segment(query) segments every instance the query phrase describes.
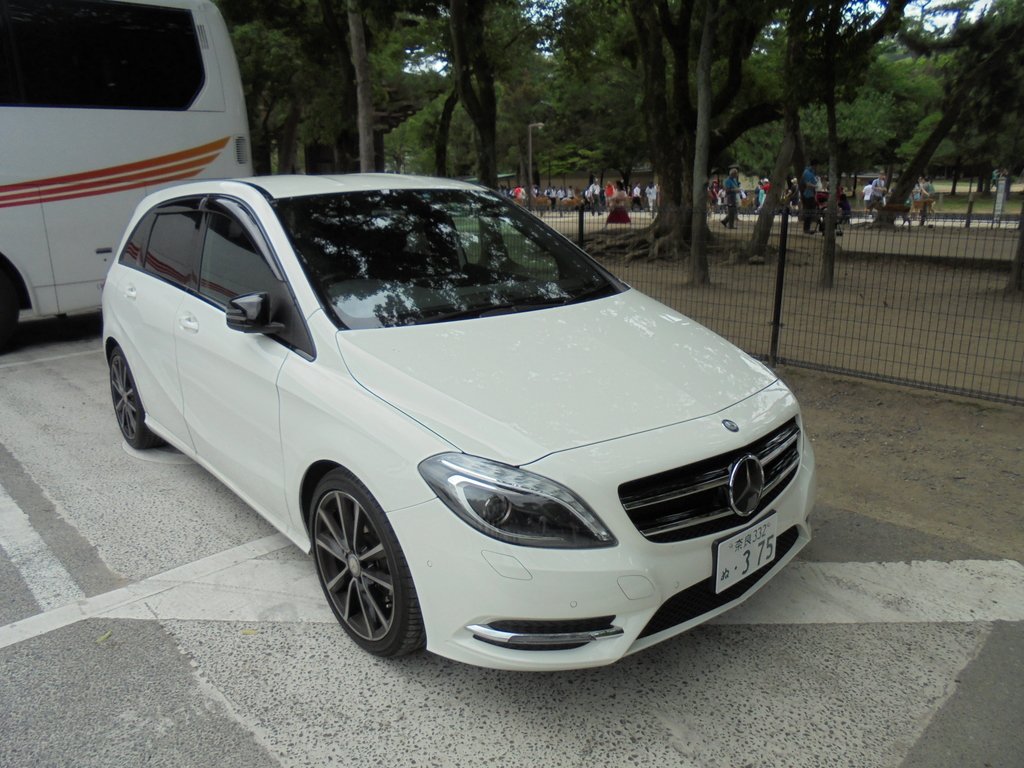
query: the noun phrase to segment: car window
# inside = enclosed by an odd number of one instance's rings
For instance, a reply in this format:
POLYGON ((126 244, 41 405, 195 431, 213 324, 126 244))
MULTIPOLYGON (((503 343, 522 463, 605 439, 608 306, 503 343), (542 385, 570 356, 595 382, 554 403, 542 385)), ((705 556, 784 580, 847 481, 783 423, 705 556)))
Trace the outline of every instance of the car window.
POLYGON ((574 302, 618 292, 623 287, 570 242, 522 210, 483 190, 379 190, 276 200, 275 207, 310 280, 330 314, 343 328, 374 328, 453 320, 500 312, 521 311, 574 302))
POLYGON ((229 215, 211 210, 205 236, 202 253, 199 289, 201 294, 223 306, 236 296, 256 292, 271 292, 279 283, 257 247, 239 222, 229 215))
POLYGON ((154 220, 154 214, 147 214, 135 227, 119 257, 119 262, 124 265, 138 268, 142 266, 143 254, 154 220))
POLYGON ((195 258, 202 216, 201 212, 190 210, 164 213, 158 211, 149 240, 143 265, 144 270, 157 276, 191 290, 196 290, 195 258))

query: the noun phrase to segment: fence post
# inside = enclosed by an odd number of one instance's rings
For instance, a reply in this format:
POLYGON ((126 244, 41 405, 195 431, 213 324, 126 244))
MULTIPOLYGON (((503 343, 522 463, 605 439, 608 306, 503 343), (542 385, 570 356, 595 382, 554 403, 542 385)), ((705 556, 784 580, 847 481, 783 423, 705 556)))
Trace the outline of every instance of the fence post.
POLYGON ((780 230, 780 237, 776 279, 769 358, 769 365, 774 367, 778 361, 779 334, 780 336, 783 292, 788 235, 788 203, 782 207, 782 218, 780 230))
POLYGON ((582 204, 578 206, 578 245, 582 248, 584 245, 584 232, 585 210, 585 205, 582 204))
POLYGON ((968 202, 965 221, 964 228, 970 228, 971 221, 973 213, 973 209, 975 200, 975 196, 973 192, 969 193, 968 202))

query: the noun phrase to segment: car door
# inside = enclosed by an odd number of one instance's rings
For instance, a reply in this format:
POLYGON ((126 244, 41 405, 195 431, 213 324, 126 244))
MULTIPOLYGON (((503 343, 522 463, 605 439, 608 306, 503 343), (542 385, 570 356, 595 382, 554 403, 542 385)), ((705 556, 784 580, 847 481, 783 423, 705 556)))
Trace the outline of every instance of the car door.
POLYGON ((199 200, 181 200, 160 207, 145 217, 135 229, 120 256, 113 284, 108 287, 123 334, 117 339, 128 357, 147 415, 147 423, 161 435, 171 438, 184 448, 193 448, 185 422, 178 371, 174 329, 178 308, 197 284, 198 251, 202 220, 199 200))
POLYGON ((186 298, 178 308, 175 329, 178 365, 186 422, 197 453, 231 487, 272 522, 283 523, 285 514, 282 450, 279 422, 278 374, 292 350, 278 339, 261 333, 242 333, 226 325, 226 306, 233 297, 256 292, 281 293, 282 281, 256 226, 240 206, 212 201, 208 207, 201 251, 198 291, 186 298))

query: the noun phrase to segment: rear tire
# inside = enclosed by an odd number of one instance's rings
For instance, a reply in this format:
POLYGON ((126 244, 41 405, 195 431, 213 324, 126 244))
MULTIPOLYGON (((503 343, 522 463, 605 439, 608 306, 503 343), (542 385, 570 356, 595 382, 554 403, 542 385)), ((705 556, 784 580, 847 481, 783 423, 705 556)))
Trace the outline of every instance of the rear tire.
POLYGON ((325 475, 313 494, 309 510, 313 555, 319 580, 329 604, 340 624, 354 642, 373 655, 387 657, 405 655, 425 646, 425 633, 417 595, 405 557, 383 510, 363 484, 345 470, 335 469, 325 475))
POLYGON ((0 350, 6 348, 17 326, 20 308, 17 291, 10 278, 4 272, 0 270, 0 350))
POLYGON ((110 355, 109 364, 111 393, 115 414, 120 431, 126 443, 135 449, 142 450, 162 445, 164 441, 150 430, 145 423, 145 411, 133 375, 120 347, 115 347, 110 355))

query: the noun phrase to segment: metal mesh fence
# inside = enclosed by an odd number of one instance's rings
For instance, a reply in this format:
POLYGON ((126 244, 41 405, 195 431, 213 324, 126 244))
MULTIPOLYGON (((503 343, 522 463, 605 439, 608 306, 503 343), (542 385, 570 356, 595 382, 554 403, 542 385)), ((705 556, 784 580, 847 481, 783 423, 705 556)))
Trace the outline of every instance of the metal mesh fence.
POLYGON ((649 228, 655 215, 647 209, 628 211, 629 223, 609 223, 607 211, 544 211, 543 219, 578 242, 623 281, 704 324, 752 354, 766 360, 1016 404, 1024 404, 1024 292, 1007 290, 1011 265, 1023 234, 1018 216, 976 218, 968 224, 963 216, 930 217, 925 223, 897 212, 894 226, 878 226, 864 213, 855 213, 837 235, 831 287, 823 287, 822 270, 826 243, 822 233, 804 234, 798 218, 789 217, 785 241, 781 214, 774 219, 765 258, 747 258, 756 218, 753 212, 740 211, 735 230, 720 226, 721 212, 709 214, 709 285, 693 285, 689 259, 649 259, 649 228))

